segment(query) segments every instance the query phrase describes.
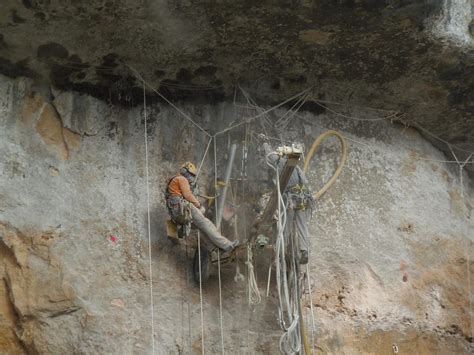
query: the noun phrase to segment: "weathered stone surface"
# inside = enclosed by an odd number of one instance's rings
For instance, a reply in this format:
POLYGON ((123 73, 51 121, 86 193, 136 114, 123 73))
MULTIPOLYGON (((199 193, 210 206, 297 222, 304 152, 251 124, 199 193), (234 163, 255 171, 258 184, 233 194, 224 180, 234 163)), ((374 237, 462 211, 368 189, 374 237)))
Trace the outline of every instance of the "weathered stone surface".
MULTIPOLYGON (((147 235, 143 108, 120 109, 95 99, 72 98, 79 106, 70 112, 83 122, 106 120, 95 136, 83 135, 80 147, 65 161, 44 149, 44 142, 35 132, 35 121, 17 119, 26 103, 33 97, 30 86, 2 77, 0 94, 0 254, 0 278, 9 292, 0 293, 0 326, 7 330, 0 338, 12 353, 25 350, 42 354, 103 353, 128 354, 150 352, 151 338, 147 235)), ((305 111, 295 116, 281 133, 285 139, 303 141, 307 146, 325 129, 338 129, 348 138, 349 150, 348 162, 336 184, 318 203, 311 225, 312 240, 310 270, 313 295, 303 294, 304 303, 315 306, 315 347, 331 354, 392 353, 394 344, 401 352, 434 353, 472 353, 472 310, 469 305, 468 268, 473 276, 472 190, 467 175, 461 188, 457 167, 441 162, 444 155, 411 129, 381 121, 368 122, 341 119, 329 113, 318 115, 305 111)), ((156 353, 199 353, 201 340, 199 287, 189 278, 193 250, 170 243, 165 236, 163 193, 165 182, 183 159, 201 160, 209 138, 169 107, 155 104, 148 108, 153 289, 156 353)), ((222 269, 222 285, 225 346, 227 353, 277 353, 280 334, 276 311, 277 301, 273 286, 260 305, 250 308, 247 304, 246 283, 235 282, 235 263, 222 269)), ((246 199, 239 208, 240 228, 252 224, 256 199, 271 186, 262 158, 255 135, 251 135, 246 199)), ((240 108, 229 101, 218 105, 190 104, 181 107, 211 134, 255 113, 253 109, 240 108)), ((215 272, 203 288, 206 353, 221 352, 218 280, 215 272)), ((337 144, 329 140, 321 147, 308 175, 315 191, 331 176, 340 150, 337 144)), ((218 171, 222 172, 229 141, 241 142, 246 125, 217 139, 218 171)), ((261 251, 254 256, 260 290, 265 293, 270 254, 261 251)), ((213 158, 206 158, 200 185, 213 184, 213 158)), ((369 120, 375 115, 362 111, 351 114, 369 120)), ((262 132, 261 124, 255 122, 248 127, 251 132, 262 132)), ((285 113, 283 109, 267 116, 274 121, 285 113)), ((305 308, 306 323, 310 326, 309 307, 305 308)), ((225 226, 226 235, 232 236, 233 227, 225 226)), ((240 272, 245 274, 245 264, 240 263, 240 272)), ((242 166, 238 153, 236 169, 242 166)), ((267 127, 269 135, 279 134, 267 127)))
POLYGON ((36 130, 45 144, 58 155, 61 159, 65 160, 69 158, 68 150, 63 135, 63 126, 60 118, 57 112, 54 107, 50 104, 45 104, 41 113, 38 121, 36 126, 36 130))
MULTIPOLYGON (((306 0, 271 2, 225 1, 142 1, 130 0, 112 1, 92 0, 79 4, 57 0, 43 1, 3 0, 0 16, 0 72, 15 77, 23 75, 60 88, 89 93, 106 101, 127 106, 139 104, 142 94, 142 81, 135 79, 130 66, 138 70, 148 82, 175 101, 180 100, 214 102, 232 98, 236 83, 248 87, 263 104, 273 103, 311 86, 316 98, 401 111, 409 124, 421 124, 440 137, 459 147, 458 156, 468 156, 464 150, 473 151, 474 88, 473 39, 469 32, 472 15, 472 2, 440 0, 377 1, 371 0, 306 0)), ((80 126, 90 127, 90 123, 73 122, 75 127, 68 125, 64 114, 66 126, 81 134, 80 126)), ((94 129, 87 129, 88 134, 95 134, 102 122, 98 120, 94 129)), ((439 148, 450 154, 449 149, 442 143, 439 148)))

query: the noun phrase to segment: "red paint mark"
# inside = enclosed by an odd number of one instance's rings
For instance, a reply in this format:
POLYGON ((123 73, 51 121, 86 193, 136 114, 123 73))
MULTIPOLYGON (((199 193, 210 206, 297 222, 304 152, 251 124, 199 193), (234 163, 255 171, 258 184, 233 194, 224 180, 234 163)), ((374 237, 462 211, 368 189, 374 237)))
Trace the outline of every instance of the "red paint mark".
POLYGON ((116 236, 112 235, 111 234, 110 239, 113 243, 116 243, 118 239, 116 236))

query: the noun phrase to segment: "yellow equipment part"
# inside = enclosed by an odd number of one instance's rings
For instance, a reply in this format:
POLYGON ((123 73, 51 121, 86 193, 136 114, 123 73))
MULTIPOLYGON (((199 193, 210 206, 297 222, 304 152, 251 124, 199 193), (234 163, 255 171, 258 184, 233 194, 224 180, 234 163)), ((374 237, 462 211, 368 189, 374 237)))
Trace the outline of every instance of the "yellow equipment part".
POLYGON ((332 130, 328 130, 320 135, 313 143, 306 157, 303 170, 305 174, 309 167, 309 165, 317 148, 322 142, 322 141, 331 136, 335 136, 340 142, 341 146, 341 153, 339 165, 333 175, 328 181, 314 196, 316 200, 320 198, 334 183, 340 174, 345 163, 347 156, 347 145, 345 140, 343 136, 339 132, 332 130))
POLYGON ((172 219, 167 219, 166 222, 166 226, 167 234, 168 238, 174 239, 178 239, 178 234, 177 227, 176 223, 171 220, 172 219))

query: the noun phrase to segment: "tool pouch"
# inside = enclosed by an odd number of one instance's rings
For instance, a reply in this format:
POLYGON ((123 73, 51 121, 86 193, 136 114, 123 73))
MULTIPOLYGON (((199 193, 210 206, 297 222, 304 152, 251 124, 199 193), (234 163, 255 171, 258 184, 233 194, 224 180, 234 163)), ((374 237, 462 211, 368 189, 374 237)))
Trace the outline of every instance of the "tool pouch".
POLYGON ((167 206, 169 214, 172 220, 176 223, 180 225, 186 225, 191 223, 192 221, 191 209, 190 208, 189 203, 180 196, 174 196, 176 197, 171 197, 167 199, 167 206))

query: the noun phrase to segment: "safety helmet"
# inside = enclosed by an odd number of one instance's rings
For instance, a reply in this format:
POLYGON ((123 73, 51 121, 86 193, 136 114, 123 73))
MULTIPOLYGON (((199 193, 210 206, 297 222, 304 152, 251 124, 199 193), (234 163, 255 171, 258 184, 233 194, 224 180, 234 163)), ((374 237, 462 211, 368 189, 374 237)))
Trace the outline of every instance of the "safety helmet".
POLYGON ((197 172, 197 170, 195 164, 191 162, 187 161, 181 165, 181 169, 183 169, 187 171, 191 174, 195 176, 197 172))

